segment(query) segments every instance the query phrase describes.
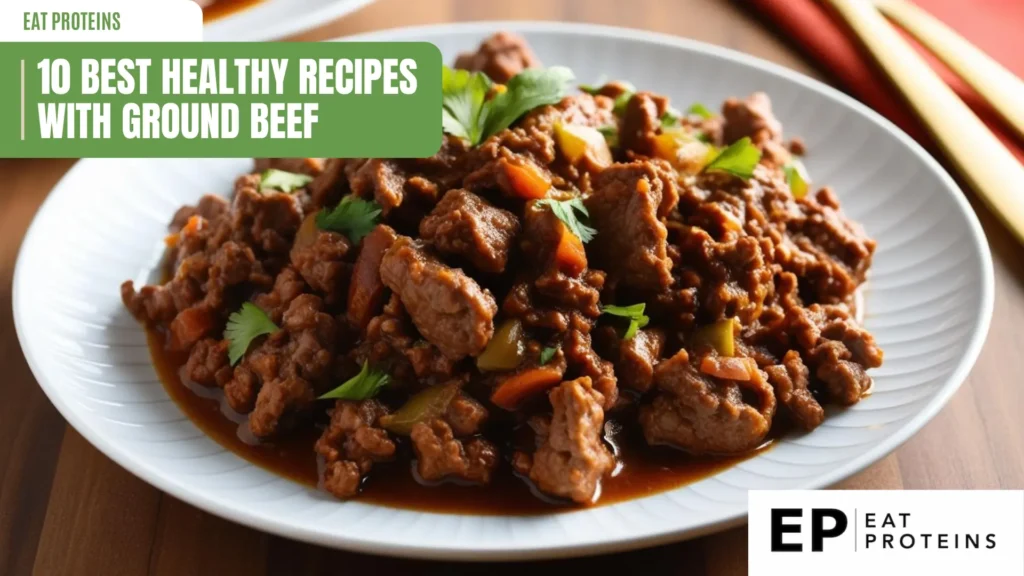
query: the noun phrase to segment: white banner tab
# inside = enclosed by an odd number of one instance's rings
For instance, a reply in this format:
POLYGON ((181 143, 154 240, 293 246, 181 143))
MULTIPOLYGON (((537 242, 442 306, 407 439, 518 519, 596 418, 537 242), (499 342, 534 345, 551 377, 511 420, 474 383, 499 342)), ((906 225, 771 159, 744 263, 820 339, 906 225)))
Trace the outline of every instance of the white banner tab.
POLYGON ((202 41, 203 24, 202 9, 192 0, 109 0, 37 0, 27 2, 11 1, 0 2, 0 42, 115 42, 202 41))
POLYGON ((755 576, 885 575, 890 574, 1024 576, 1024 491, 858 491, 822 490, 818 491, 750 491, 748 532, 749 574, 755 576))

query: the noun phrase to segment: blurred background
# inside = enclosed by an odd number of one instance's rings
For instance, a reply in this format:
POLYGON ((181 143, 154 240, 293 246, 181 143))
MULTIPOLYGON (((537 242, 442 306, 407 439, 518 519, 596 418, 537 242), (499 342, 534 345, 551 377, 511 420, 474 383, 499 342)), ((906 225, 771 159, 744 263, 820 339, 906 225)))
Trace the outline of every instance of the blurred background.
MULTIPOLYGON (((379 558, 324 549, 271 536, 216 518, 157 491, 101 455, 63 421, 38 387, 21 354, 8 305, 0 308, 0 351, 5 373, 0 391, 0 574, 315 574, 340 572, 509 573, 523 569, 512 565, 454 565, 379 558)), ((587 22, 668 33, 724 46, 781 64, 844 90, 890 117, 937 155, 951 170, 957 166, 935 143, 850 32, 816 0, 513 0, 202 0, 207 20, 206 40, 322 40, 373 30, 411 25, 480 20, 537 20, 587 22)), ((996 272, 996 309, 988 342, 970 378, 940 415, 898 451, 838 487, 847 489, 1024 488, 1024 445, 1016 412, 1024 403, 1020 380, 1024 317, 1024 261, 1019 242, 966 179, 960 179, 991 243, 996 272)), ((537 564, 539 570, 633 570, 639 565, 655 573, 746 574, 746 526, 692 541, 619 555, 537 564)), ((15 259, 22 237, 40 203, 75 160, 0 160, 0 292, 8 303, 15 259)), ((1024 23, 1024 3, 1020 0, 921 0, 917 2, 1019 76, 1024 65, 1024 46, 1018 33, 1024 23)), ((981 97, 930 58, 932 64, 1020 158, 1020 140, 981 97)), ((1010 193, 1023 194, 1020 181, 1005 183, 1010 193)))

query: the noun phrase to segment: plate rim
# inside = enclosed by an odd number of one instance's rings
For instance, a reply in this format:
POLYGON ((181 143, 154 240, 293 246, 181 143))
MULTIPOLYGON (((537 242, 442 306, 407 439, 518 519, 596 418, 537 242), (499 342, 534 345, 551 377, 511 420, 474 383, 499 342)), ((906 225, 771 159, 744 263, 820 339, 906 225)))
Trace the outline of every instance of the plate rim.
MULTIPOLYGON (((704 53, 770 72, 838 102, 889 132, 936 174, 965 218, 968 229, 976 244, 981 268, 979 308, 970 339, 956 367, 919 412, 896 431, 859 456, 798 488, 828 487, 865 469, 909 440, 944 407, 966 379, 975 364, 989 332, 994 305, 994 272, 990 249, 982 226, 961 189, 944 169, 924 148, 886 118, 831 86, 780 65, 732 49, 672 35, 629 28, 583 23, 541 22, 516 20, 433 24, 391 28, 331 40, 340 41, 402 40, 424 34, 450 32, 487 34, 499 29, 604 37, 649 42, 687 51, 704 53)), ((627 550, 690 539, 742 524, 746 519, 746 505, 716 521, 689 528, 668 529, 658 533, 607 541, 539 543, 514 547, 461 548, 457 547, 427 547, 409 543, 382 542, 371 538, 359 538, 275 522, 242 506, 226 504, 198 492, 144 460, 137 459, 115 442, 109 442, 70 407, 48 381, 38 358, 27 348, 22 306, 24 275, 23 255, 39 233, 40 215, 52 208, 53 192, 83 164, 79 161, 60 180, 38 209, 19 247, 12 283, 12 303, 15 328, 24 356, 40 387, 69 424, 107 457, 152 486, 194 506, 221 517, 272 534, 326 546, 365 553, 418 558, 458 560, 489 560, 561 558, 627 550)))
POLYGON ((216 38, 207 40, 206 36, 212 30, 215 35, 223 22, 228 22, 235 18, 241 18, 260 10, 262 6, 279 0, 265 0, 215 19, 208 23, 204 23, 203 30, 204 41, 217 42, 251 42, 274 41, 305 32, 363 9, 377 0, 334 0, 314 10, 283 22, 271 22, 266 25, 258 27, 257 33, 230 38, 216 38))

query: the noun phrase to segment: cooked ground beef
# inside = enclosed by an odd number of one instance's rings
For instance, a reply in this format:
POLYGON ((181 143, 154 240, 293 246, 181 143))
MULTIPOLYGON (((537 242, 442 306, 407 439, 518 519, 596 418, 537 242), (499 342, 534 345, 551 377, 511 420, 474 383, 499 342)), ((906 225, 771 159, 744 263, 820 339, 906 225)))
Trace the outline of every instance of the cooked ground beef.
POLYGON ((675 184, 667 182, 651 162, 638 161, 628 164, 616 164, 603 171, 594 182, 594 191, 586 201, 592 223, 600 232, 592 243, 596 264, 610 273, 613 279, 627 286, 646 291, 656 291, 666 289, 671 283, 671 262, 667 255, 667 229, 657 216, 664 197, 674 194, 675 184))
POLYGON ((771 388, 767 383, 765 374, 754 366, 734 375, 737 379, 722 378, 708 373, 706 362, 749 360, 743 358, 691 357, 686 350, 681 350, 672 357, 659 363, 655 370, 654 381, 659 391, 651 403, 641 407, 640 422, 649 444, 671 444, 695 453, 736 453, 756 448, 765 438, 769 431, 776 406, 776 400, 771 388), (754 397, 754 404, 749 404, 744 397, 745 392, 754 397))
POLYGON ((549 494, 582 503, 591 503, 599 493, 601 479, 613 468, 615 460, 602 441, 604 414, 602 407, 605 399, 592 386, 590 378, 585 377, 563 383, 549 393, 553 412, 549 423, 543 426, 544 433, 537 449, 532 456, 520 455, 516 461, 516 466, 535 483, 540 490, 549 494))
MULTIPOLYGON (((853 315, 854 295, 866 279, 876 243, 842 213, 836 194, 826 186, 795 195, 783 171, 795 155, 809 152, 798 138, 786 140, 765 93, 725 101, 720 115, 679 114, 664 94, 635 92, 625 82, 610 82, 589 93, 573 93, 526 111, 508 127, 475 144, 445 133, 439 152, 426 159, 257 159, 253 172, 238 177, 229 198, 208 195, 174 213, 167 230, 167 282, 151 286, 121 285, 122 300, 136 318, 166 335, 167 348, 186 357, 182 377, 222 395, 257 440, 272 443, 296 430, 326 424, 316 446, 323 488, 342 499, 357 496, 376 462, 415 456, 415 477, 429 485, 443 481, 486 485, 501 469, 500 449, 518 474, 542 493, 579 504, 593 503, 617 459, 603 441, 606 412, 638 438, 704 455, 748 452, 766 442, 776 414, 809 431, 823 422, 826 404, 851 405, 871 391, 870 369, 881 365, 883 353, 853 315), (712 152, 748 136, 761 155, 748 178, 705 168, 712 152), (262 188, 262 172, 271 169, 306 174, 313 180, 290 193, 262 188), (328 226, 316 217, 342 203, 358 206, 366 221, 328 226), (242 343, 225 327, 255 313, 260 335, 242 343), (368 396, 358 400, 316 400, 346 382, 345 394, 368 396), (367 385, 366 375, 388 376, 380 390, 367 385), (633 321, 614 315, 632 309, 633 321)), ((485 41, 476 52, 459 56, 457 67, 486 73, 494 83, 505 83, 537 60, 521 37, 503 32, 485 41)), ((405 466, 378 467, 377 473, 404 473, 405 466)), ((494 84, 488 99, 508 89, 494 84)))
POLYGON ((515 215, 508 211, 493 207, 478 196, 466 190, 451 190, 444 196, 431 213, 422 220, 419 227, 420 236, 441 253, 463 257, 481 272, 500 273, 504 271, 512 244, 519 231, 519 222, 515 215))
POLYGON ((494 332, 493 319, 498 309, 493 296, 460 269, 450 268, 425 251, 422 245, 407 237, 399 237, 383 257, 380 271, 383 282, 398 295, 420 333, 451 359, 456 360, 482 352, 494 332))
POLYGON ((338 400, 331 411, 330 421, 315 445, 315 450, 323 459, 323 470, 322 480, 324 489, 340 498, 348 498, 357 494, 362 478, 371 471, 373 463, 392 459, 397 448, 385 431, 377 426, 380 417, 388 413, 387 408, 378 401, 370 399, 361 401, 338 400))
POLYGON ((495 82, 504 83, 526 68, 535 67, 541 65, 526 42, 520 35, 508 32, 500 32, 485 40, 476 51, 459 55, 455 63, 455 68, 484 72, 495 82))

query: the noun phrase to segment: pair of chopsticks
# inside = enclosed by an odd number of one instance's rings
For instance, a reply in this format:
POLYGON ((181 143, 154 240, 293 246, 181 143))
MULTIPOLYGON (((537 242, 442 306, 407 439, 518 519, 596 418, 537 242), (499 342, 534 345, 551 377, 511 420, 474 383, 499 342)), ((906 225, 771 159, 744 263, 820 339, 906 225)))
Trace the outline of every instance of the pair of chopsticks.
POLYGON ((878 63, 902 93, 963 177, 1021 242, 1024 242, 1024 168, 974 113, 897 32, 884 17, 883 13, 912 35, 987 100, 1020 135, 1024 138, 1024 82, 938 20, 906 0, 828 0, 872 54, 878 63))

